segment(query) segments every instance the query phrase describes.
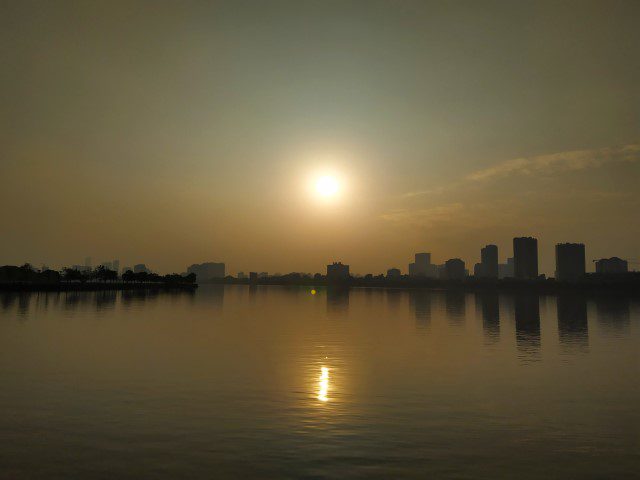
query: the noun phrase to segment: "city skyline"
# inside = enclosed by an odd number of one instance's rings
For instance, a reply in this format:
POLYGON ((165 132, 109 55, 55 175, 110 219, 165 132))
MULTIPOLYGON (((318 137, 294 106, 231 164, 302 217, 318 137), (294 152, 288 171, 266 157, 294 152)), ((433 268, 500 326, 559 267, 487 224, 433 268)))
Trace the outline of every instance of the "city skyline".
MULTIPOLYGON (((479 262, 474 264, 463 258, 455 257, 444 259, 439 263, 432 263, 432 252, 419 252, 414 254, 414 262, 408 264, 406 269, 396 266, 390 266, 381 272, 354 272, 349 264, 343 264, 346 268, 346 276, 382 275, 386 272, 387 276, 405 275, 417 277, 448 278, 442 272, 447 269, 447 264, 454 260, 462 261, 462 274, 457 276, 464 277, 468 276, 491 279, 513 278, 525 280, 537 279, 539 275, 565 281, 573 281, 578 279, 585 273, 611 273, 619 271, 637 271, 637 267, 640 263, 637 258, 625 259, 615 256, 606 256, 598 258, 588 259, 586 255, 586 246, 582 243, 556 243, 554 249, 554 271, 549 274, 539 270, 540 260, 538 248, 538 239, 534 237, 513 237, 511 254, 502 254, 505 262, 501 262, 501 250, 494 244, 487 244, 479 249, 480 255, 479 262)), ((208 261, 189 265, 184 273, 196 273, 200 279, 221 278, 228 276, 245 279, 245 270, 227 269, 228 265, 224 262, 212 262, 208 261)), ((69 268, 77 270, 91 270, 92 257, 85 257, 85 265, 73 264, 69 267, 63 266, 58 269, 69 268)), ((119 272, 120 259, 98 263, 101 266, 119 272)), ((122 273, 128 270, 152 272, 144 262, 131 267, 123 266, 122 273)), ((271 275, 279 276, 283 274, 257 270, 249 268, 247 272, 263 277, 271 275)), ((294 270, 289 273, 317 274, 323 271, 325 267, 314 271, 294 270)), ((343 263, 334 261, 332 265, 326 265, 327 275, 332 267, 342 268, 343 263)), ((49 268, 48 264, 43 264, 42 271, 49 268)))

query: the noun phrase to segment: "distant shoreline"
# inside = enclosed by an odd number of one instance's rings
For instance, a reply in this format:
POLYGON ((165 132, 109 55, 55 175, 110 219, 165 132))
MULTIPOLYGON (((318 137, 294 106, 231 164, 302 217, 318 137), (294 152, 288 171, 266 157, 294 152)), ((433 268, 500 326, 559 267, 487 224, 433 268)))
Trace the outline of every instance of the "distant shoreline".
POLYGON ((445 280, 409 277, 405 276, 398 279, 353 277, 339 282, 328 282, 325 278, 303 277, 298 278, 284 277, 273 277, 261 278, 251 283, 248 279, 240 279, 229 277, 207 280, 199 283, 204 284, 233 285, 265 285, 348 288, 422 289, 443 290, 532 292, 539 293, 618 293, 640 295, 640 273, 633 272, 625 275, 601 277, 593 275, 575 282, 559 282, 553 279, 525 280, 510 279, 493 280, 468 278, 463 280, 445 280))
POLYGON ((10 283, 0 283, 0 291, 19 292, 34 292, 41 291, 45 292, 74 291, 93 291, 116 290, 183 290, 192 291, 198 288, 198 284, 179 284, 147 283, 138 283, 116 282, 110 283, 88 282, 42 283, 12 282, 10 283))

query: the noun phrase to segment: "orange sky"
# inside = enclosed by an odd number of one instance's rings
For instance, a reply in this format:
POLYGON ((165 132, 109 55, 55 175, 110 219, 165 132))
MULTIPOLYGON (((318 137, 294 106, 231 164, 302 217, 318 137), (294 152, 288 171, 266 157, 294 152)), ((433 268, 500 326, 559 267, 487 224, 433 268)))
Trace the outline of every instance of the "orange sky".
POLYGON ((141 262, 160 272, 183 271, 192 262, 225 261, 229 271, 320 271, 333 259, 350 263, 354 272, 381 272, 394 265, 404 269, 415 251, 430 251, 435 262, 461 256, 472 270, 484 243, 497 243, 502 261, 511 254, 511 237, 530 234, 539 237, 542 272, 553 273, 553 245, 561 241, 586 242, 588 260, 603 256, 639 257, 640 157, 640 39, 638 2, 411 2, 234 2, 162 4, 148 3, 21 2, 3 7, 1 16, 0 207, 4 226, 0 240, 0 264, 72 265, 91 255, 94 263, 119 258, 122 266, 141 262), (343 178, 343 195, 328 205, 307 192, 309 178, 329 168, 343 178))

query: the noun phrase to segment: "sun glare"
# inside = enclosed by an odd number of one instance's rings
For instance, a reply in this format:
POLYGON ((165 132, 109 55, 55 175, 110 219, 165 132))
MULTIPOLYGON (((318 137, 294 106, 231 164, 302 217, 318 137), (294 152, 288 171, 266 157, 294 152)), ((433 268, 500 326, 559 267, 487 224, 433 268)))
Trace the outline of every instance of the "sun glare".
POLYGON ((316 191, 320 196, 325 197, 333 197, 338 193, 339 189, 339 184, 336 178, 331 176, 323 176, 318 178, 315 185, 316 191))

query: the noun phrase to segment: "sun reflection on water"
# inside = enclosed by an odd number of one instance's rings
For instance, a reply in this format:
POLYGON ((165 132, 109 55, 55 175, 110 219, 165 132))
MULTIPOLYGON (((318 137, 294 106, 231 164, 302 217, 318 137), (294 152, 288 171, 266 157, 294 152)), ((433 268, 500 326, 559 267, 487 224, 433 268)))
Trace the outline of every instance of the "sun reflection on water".
POLYGON ((328 402, 329 378, 329 369, 323 366, 321 369, 321 374, 319 379, 318 394, 317 399, 322 402, 328 402))

